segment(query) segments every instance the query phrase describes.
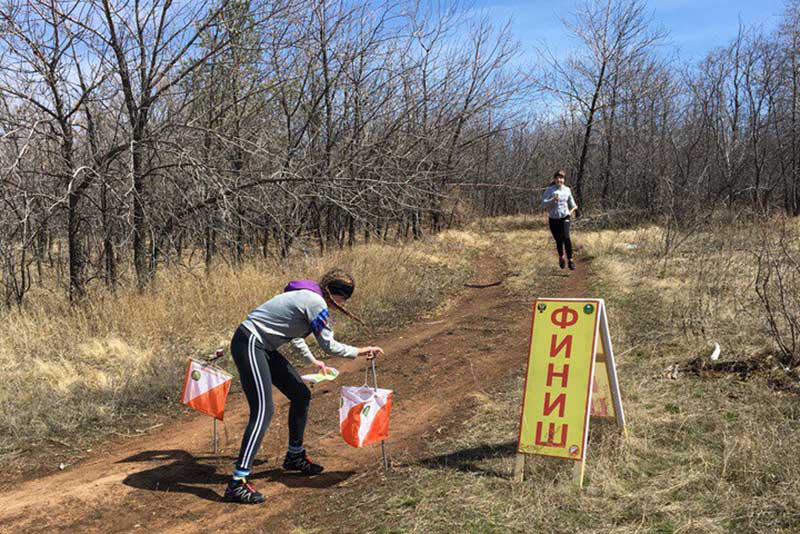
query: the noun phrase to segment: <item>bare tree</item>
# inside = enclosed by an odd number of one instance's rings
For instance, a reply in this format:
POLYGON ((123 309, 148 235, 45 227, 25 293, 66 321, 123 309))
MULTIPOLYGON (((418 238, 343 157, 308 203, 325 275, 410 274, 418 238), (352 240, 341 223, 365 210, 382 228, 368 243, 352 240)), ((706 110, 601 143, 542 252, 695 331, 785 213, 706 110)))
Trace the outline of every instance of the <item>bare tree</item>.
POLYGON ((159 102, 187 76, 225 48, 230 43, 223 41, 212 49, 200 47, 200 39, 204 32, 217 21, 229 2, 195 2, 184 4, 175 4, 167 0, 156 0, 144 3, 120 4, 105 0, 92 1, 93 12, 89 23, 82 24, 98 41, 111 49, 110 64, 119 80, 124 102, 129 138, 133 242, 133 261, 139 286, 144 286, 149 278, 145 244, 146 233, 145 204, 150 197, 147 188, 147 149, 153 145, 149 129, 159 102))
POLYGON ((584 187, 592 133, 597 112, 602 109, 611 115, 618 104, 616 97, 620 84, 635 78, 643 62, 662 41, 665 35, 663 31, 652 29, 645 2, 641 0, 608 0, 600 3, 587 1, 580 3, 573 20, 565 22, 565 27, 576 37, 583 48, 579 53, 565 60, 549 59, 552 70, 550 77, 545 80, 545 89, 561 97, 580 114, 583 127, 583 134, 575 179, 576 197, 579 204, 584 206, 584 187), (608 96, 604 102, 602 96, 608 96))
POLYGON ((98 60, 77 51, 88 13, 80 3, 28 0, 24 2, 7 2, 0 10, 0 14, 7 30, 0 35, 5 45, 6 59, 0 72, 0 92, 24 106, 30 112, 19 114, 21 126, 34 129, 45 128, 45 142, 37 148, 47 150, 52 143, 57 150, 48 154, 50 164, 45 174, 55 180, 56 202, 66 208, 68 252, 69 258, 69 295, 71 302, 84 294, 85 254, 82 248, 80 205, 97 174, 92 162, 85 161, 76 144, 78 133, 78 117, 92 97, 92 93, 104 78, 98 64, 90 68, 82 67, 81 62, 90 59, 98 60))

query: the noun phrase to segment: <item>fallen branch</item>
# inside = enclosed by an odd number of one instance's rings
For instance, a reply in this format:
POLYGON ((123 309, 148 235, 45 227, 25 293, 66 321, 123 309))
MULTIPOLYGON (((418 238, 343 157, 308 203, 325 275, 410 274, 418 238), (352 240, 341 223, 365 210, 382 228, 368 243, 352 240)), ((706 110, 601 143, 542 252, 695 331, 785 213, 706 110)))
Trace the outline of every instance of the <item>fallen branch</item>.
POLYGON ((145 433, 156 428, 163 426, 163 423, 159 423, 144 429, 136 429, 134 430, 138 433, 145 433))
POLYGON ((12 450, 0 453, 0 458, 3 458, 5 460, 9 460, 25 453, 30 452, 31 449, 27 448, 25 449, 20 449, 12 450))
POLYGON ((704 357, 698 357, 687 362, 687 371, 699 376, 707 372, 730 373, 738 373, 742 379, 746 379, 751 373, 760 369, 764 368, 764 361, 757 359, 753 359, 733 361, 724 361, 710 362, 708 358, 704 357))
POLYGON ((78 450, 76 447, 58 439, 51 437, 46 439, 49 441, 62 446, 69 449, 78 450))
POLYGON ((487 284, 464 284, 464 287, 471 288, 477 288, 479 289, 491 287, 500 285, 502 282, 502 280, 494 282, 487 284))

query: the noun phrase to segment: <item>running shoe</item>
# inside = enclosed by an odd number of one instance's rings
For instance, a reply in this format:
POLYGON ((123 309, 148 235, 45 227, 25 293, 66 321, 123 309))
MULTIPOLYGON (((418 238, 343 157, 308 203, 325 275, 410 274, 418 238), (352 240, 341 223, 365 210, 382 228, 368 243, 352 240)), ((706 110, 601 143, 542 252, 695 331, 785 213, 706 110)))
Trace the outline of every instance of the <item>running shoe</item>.
POLYGON ((575 270, 576 268, 576 266, 573 260, 571 258, 568 263, 569 269, 571 270, 575 270))
POLYGON ((283 469, 291 471, 298 471, 305 475, 316 475, 320 473, 324 470, 324 467, 313 462, 309 456, 304 451, 300 453, 294 454, 287 452, 283 465, 283 469))
POLYGON ((565 261, 564 257, 560 257, 559 260, 559 265, 561 269, 564 269, 565 267, 565 261))
POLYGON ((246 504, 259 504, 265 501, 264 495, 259 492, 249 483, 244 479, 232 479, 225 491, 225 500, 246 504))

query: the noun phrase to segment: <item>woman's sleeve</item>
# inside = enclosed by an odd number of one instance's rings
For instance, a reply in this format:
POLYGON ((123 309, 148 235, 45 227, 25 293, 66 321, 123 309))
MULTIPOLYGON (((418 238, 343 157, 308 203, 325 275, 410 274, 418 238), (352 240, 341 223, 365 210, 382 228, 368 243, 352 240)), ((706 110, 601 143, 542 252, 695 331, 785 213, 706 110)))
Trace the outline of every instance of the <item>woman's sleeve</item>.
POLYGON ((548 209, 551 205, 553 200, 551 195, 549 199, 548 197, 549 189, 548 187, 544 192, 542 197, 541 206, 542 209, 548 209))
POLYGON ((341 343, 335 340, 333 331, 329 327, 325 326, 319 333, 315 332, 315 336, 319 345, 324 352, 333 356, 352 358, 356 358, 359 350, 355 347, 341 343))
POLYGON ((294 349, 310 362, 314 362, 315 359, 311 351, 303 338, 295 338, 290 341, 294 349))
POLYGON ((569 196, 567 200, 568 204, 568 209, 572 210, 573 209, 577 207, 574 197, 571 191, 570 192, 569 196))
POLYGON ((329 310, 324 306, 315 305, 310 307, 309 312, 309 317, 313 317, 310 321, 311 330, 315 337, 320 348, 327 354, 334 356, 353 358, 357 356, 358 352, 357 348, 337 341, 335 340, 333 331, 330 326, 329 310))

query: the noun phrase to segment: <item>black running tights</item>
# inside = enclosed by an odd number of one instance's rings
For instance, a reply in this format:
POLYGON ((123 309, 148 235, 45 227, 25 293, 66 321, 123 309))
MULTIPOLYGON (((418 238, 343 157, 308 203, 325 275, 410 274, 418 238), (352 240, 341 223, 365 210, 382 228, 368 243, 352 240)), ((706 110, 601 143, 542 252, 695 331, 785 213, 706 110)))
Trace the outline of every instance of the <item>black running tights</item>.
POLYGON ((272 384, 290 400, 288 420, 290 446, 301 446, 310 405, 311 395, 309 388, 303 383, 296 369, 279 352, 266 350, 258 338, 243 326, 238 327, 231 341, 231 353, 240 375, 242 386, 250 408, 250 417, 244 433, 236 467, 242 470, 250 470, 253 459, 260 446, 264 434, 269 425, 274 412, 272 384))
POLYGON ((569 215, 560 219, 549 218, 549 228, 555 240, 559 256, 563 257, 565 247, 566 249, 566 254, 568 259, 572 259, 573 254, 570 236, 570 218, 569 215))

